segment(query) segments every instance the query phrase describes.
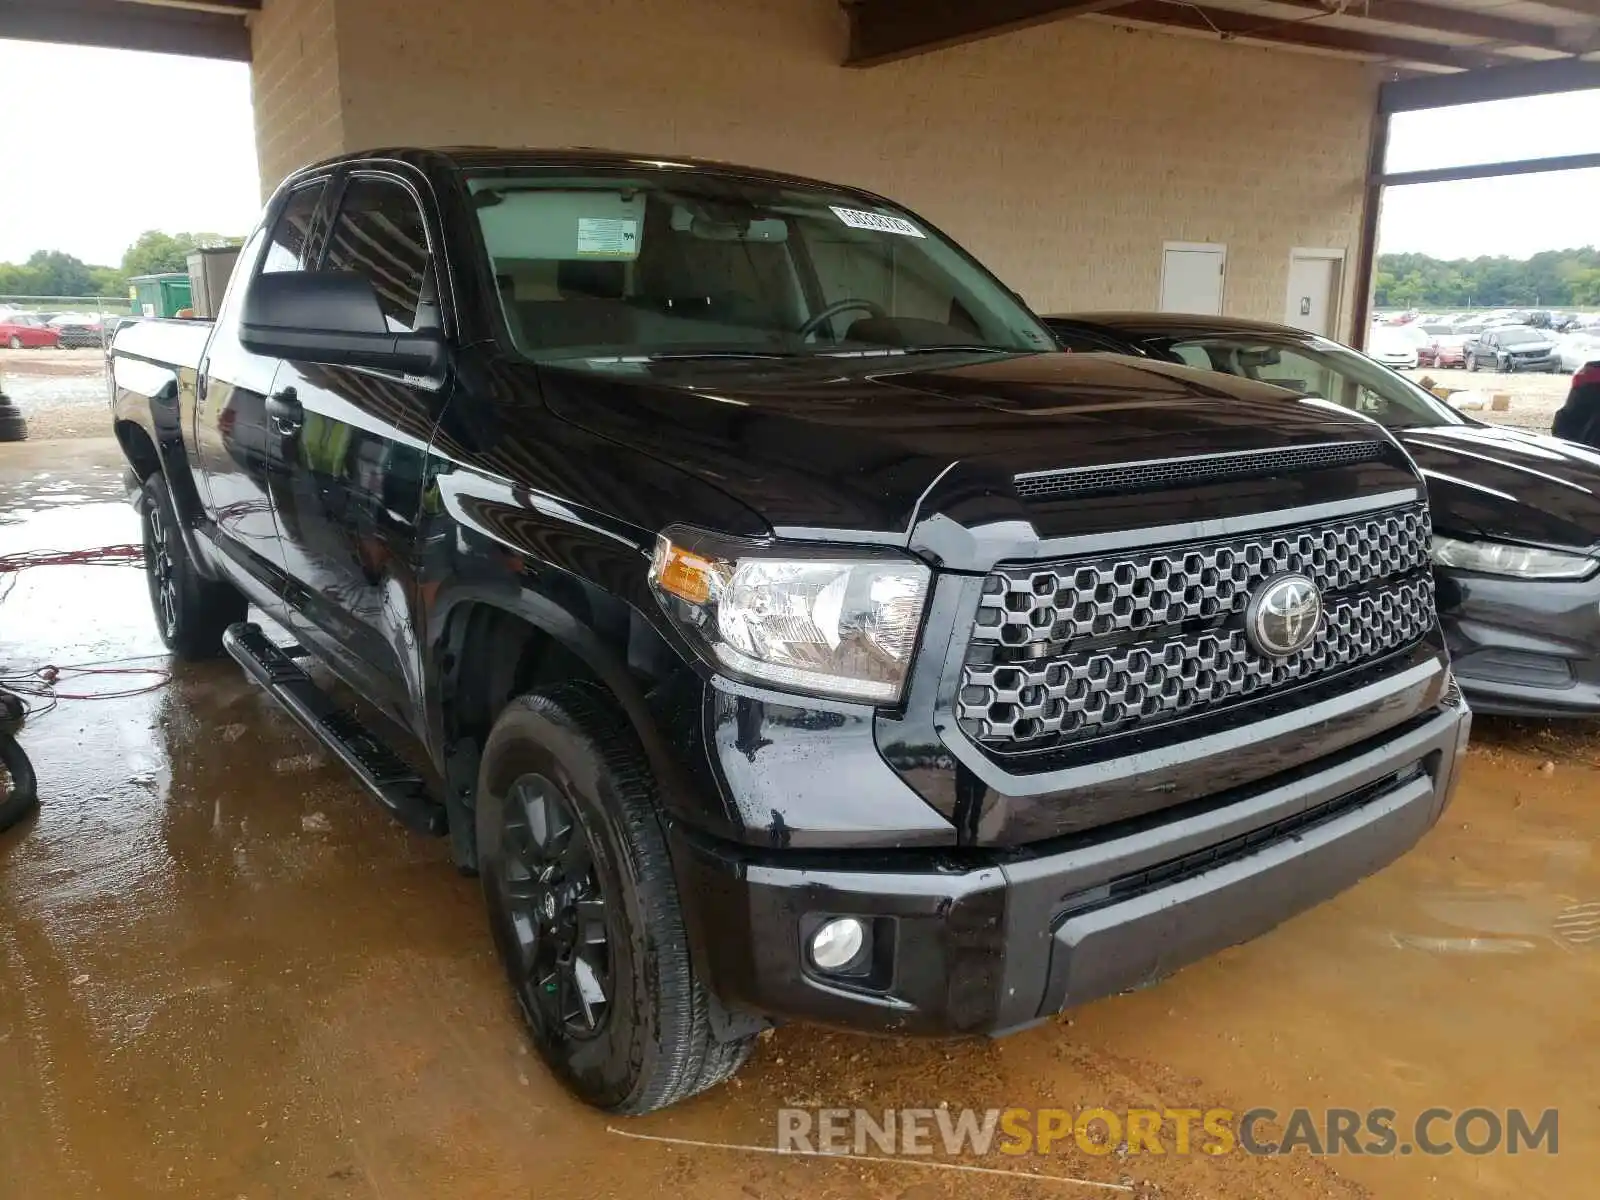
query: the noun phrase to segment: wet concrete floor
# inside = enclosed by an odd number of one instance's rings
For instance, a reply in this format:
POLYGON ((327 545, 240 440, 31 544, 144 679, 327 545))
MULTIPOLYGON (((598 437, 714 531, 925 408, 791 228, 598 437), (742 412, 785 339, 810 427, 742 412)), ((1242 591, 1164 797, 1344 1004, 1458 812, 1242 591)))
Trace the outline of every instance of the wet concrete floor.
MULTIPOLYGON (((1146 991, 1097 1003, 1005 1041, 882 1041, 790 1026, 766 1038, 736 1083, 648 1120, 610 1122, 567 1099, 528 1050, 497 970, 474 882, 453 873, 443 845, 401 831, 227 662, 182 667, 160 659, 140 572, 129 568, 56 568, 24 572, 0 607, 0 675, 38 666, 157 655, 132 665, 174 666, 168 686, 125 700, 67 701, 23 730, 46 804, 37 820, 0 838, 0 1200, 146 1197, 477 1198, 694 1195, 703 1200, 1080 1196, 1566 1198, 1596 1195, 1600 1165, 1600 942, 1591 941, 1600 886, 1600 725, 1554 727, 1480 720, 1463 787, 1441 824, 1413 854, 1334 901, 1146 991), (1088 1181, 1036 1181, 889 1164, 800 1160, 628 1139, 616 1133, 771 1146, 779 1106, 918 1107, 1397 1109, 1400 1128, 1429 1107, 1559 1109, 1559 1153, 1339 1156, 1184 1155, 1055 1153, 958 1161, 1088 1181)), ((115 444, 96 440, 0 446, 0 553, 133 542, 137 526, 120 498, 115 444)), ((132 677, 99 677, 75 687, 127 687, 132 677)))

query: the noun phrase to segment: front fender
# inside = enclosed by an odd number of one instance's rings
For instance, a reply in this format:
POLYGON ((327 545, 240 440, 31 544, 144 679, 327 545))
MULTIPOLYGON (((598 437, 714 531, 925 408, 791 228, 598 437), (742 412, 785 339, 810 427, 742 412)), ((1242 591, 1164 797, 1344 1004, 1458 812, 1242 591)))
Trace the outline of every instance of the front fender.
POLYGON ((425 492, 418 580, 426 736, 436 761, 443 763, 448 749, 443 663, 450 661, 453 618, 464 605, 484 605, 524 622, 579 659, 613 694, 635 731, 655 773, 665 811, 711 833, 728 833, 735 825, 718 788, 710 784, 700 718, 701 679, 650 616, 653 605, 646 582, 650 534, 540 494, 465 470, 442 470, 432 477, 425 492))

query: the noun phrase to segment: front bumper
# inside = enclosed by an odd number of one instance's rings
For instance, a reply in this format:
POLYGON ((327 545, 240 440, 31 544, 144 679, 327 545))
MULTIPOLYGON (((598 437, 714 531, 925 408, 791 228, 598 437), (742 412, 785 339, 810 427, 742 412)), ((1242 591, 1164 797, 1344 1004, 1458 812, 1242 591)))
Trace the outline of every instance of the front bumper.
POLYGON ((1583 581, 1533 581, 1508 577, 1474 576, 1438 571, 1440 617, 1458 681, 1475 712, 1505 715, 1551 717, 1600 715, 1600 575, 1583 581))
POLYGON ((1559 355, 1551 355, 1540 358, 1521 358, 1513 357, 1506 362, 1506 369, 1512 372, 1534 371, 1539 372, 1561 372, 1561 361, 1559 355))
POLYGON ((1158 823, 1128 821, 1100 833, 1012 851, 765 851, 713 841, 676 824, 672 828, 673 855, 699 972, 712 991, 729 1010, 774 1019, 803 1018, 846 1027, 898 1033, 948 1034, 1009 1031, 1043 1019, 1065 1007, 1152 982, 1186 963, 1262 932, 1353 884, 1407 851, 1437 819, 1447 800, 1471 718, 1453 690, 1445 702, 1401 728, 1302 770, 1266 780, 1259 787, 1168 811, 1158 823), (857 978, 831 978, 809 965, 803 950, 805 935, 822 918, 848 915, 864 919, 874 938, 869 964, 857 978))

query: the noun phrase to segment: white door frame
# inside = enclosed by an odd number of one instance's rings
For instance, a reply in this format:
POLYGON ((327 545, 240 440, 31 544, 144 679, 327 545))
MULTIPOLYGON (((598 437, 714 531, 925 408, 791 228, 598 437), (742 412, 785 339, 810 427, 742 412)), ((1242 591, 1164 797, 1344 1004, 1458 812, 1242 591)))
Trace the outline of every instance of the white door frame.
POLYGON ((1295 301, 1293 271, 1293 265, 1296 259, 1313 259, 1334 260, 1339 264, 1337 284, 1330 302, 1331 307, 1329 323, 1333 340, 1341 341, 1343 307, 1347 250, 1335 248, 1292 247, 1289 254, 1289 266, 1286 282, 1284 316, 1288 316, 1295 301))
POLYGON ((1155 305, 1156 310, 1160 310, 1165 293, 1165 279, 1168 251, 1211 253, 1220 253, 1222 270, 1219 285, 1219 310, 1225 309, 1227 274, 1227 246, 1223 244, 1176 241, 1164 241, 1162 247, 1161 268, 1155 305))

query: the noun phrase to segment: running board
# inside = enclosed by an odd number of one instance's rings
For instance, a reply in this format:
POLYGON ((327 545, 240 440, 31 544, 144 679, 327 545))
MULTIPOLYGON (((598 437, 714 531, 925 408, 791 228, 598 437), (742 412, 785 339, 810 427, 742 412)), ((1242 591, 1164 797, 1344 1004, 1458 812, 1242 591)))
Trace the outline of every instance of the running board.
POLYGON ((446 814, 418 772, 399 757, 353 713, 341 707, 309 677, 293 657, 269 640, 256 623, 239 622, 227 627, 221 642, 230 656, 313 736, 337 756, 399 821, 414 831, 440 837, 447 831, 446 814))

